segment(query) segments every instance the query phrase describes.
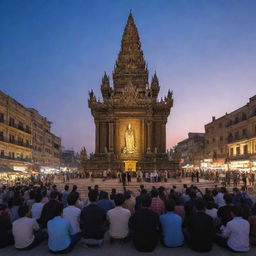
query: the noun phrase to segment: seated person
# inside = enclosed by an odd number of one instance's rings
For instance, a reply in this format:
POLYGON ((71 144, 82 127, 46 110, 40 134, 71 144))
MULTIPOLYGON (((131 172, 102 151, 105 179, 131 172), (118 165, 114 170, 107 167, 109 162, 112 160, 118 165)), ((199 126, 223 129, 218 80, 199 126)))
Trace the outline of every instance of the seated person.
POLYGON ((54 209, 53 214, 55 215, 52 219, 48 221, 47 226, 49 238, 48 240, 48 244, 49 250, 53 253, 63 254, 66 253, 70 252, 78 241, 79 241, 81 237, 79 233, 74 235, 71 235, 72 231, 72 228, 70 222, 62 217, 63 210, 63 206, 62 204, 58 204, 54 209))
POLYGON ((217 212, 218 217, 220 220, 222 225, 226 226, 227 223, 231 220, 232 220, 231 214, 232 204, 232 195, 230 194, 226 194, 223 196, 225 203, 225 205, 220 207, 217 212))
POLYGON ((32 206, 32 210, 31 208, 32 214, 32 218, 38 220, 36 221, 40 222, 41 215, 44 204, 40 201, 42 201, 42 197, 41 193, 37 193, 35 196, 35 202, 32 206))
POLYGON ((113 209, 108 211, 107 214, 107 220, 109 221, 110 225, 109 233, 110 235, 111 241, 113 241, 113 239, 124 239, 128 238, 129 233, 129 229, 128 225, 130 216, 131 216, 131 212, 127 209, 123 208, 122 206, 125 200, 124 195, 120 193, 115 196, 114 200, 116 207, 113 209))
POLYGON ((47 222, 53 218, 54 218, 55 214, 55 210, 60 208, 58 207, 63 204, 59 202, 59 192, 55 190, 53 190, 50 194, 50 201, 48 202, 44 205, 42 210, 40 223, 41 223, 43 228, 46 228, 47 226, 47 222))
POLYGON ((114 208, 114 206, 111 200, 109 200, 108 195, 108 193, 104 191, 101 191, 100 194, 100 198, 97 203, 98 206, 100 207, 106 212, 114 208))
POLYGON ((234 218, 225 225, 227 226, 221 226, 221 231, 222 231, 221 235, 216 234, 215 239, 216 243, 222 247, 223 247, 235 252, 245 252, 249 251, 249 238, 250 226, 248 221, 242 218, 242 211, 241 207, 233 206, 231 210, 231 217, 234 218))
POLYGON ((170 247, 177 247, 182 246, 184 242, 184 238, 182 230, 182 218, 174 212, 175 208, 175 202, 172 200, 168 200, 166 203, 166 207, 167 213, 160 216, 160 221, 163 238, 163 242, 165 246, 170 247))
POLYGON ((31 211, 30 211, 28 206, 21 206, 18 210, 18 214, 20 218, 13 222, 12 230, 14 238, 15 244, 15 248, 20 250, 24 250, 31 249, 35 247, 45 239, 47 238, 47 233, 39 230, 39 226, 36 220, 31 218, 31 211), (33 233, 37 231, 37 233, 33 233))
POLYGON ((104 210, 97 205, 98 191, 96 190, 90 190, 89 195, 88 193, 89 201, 89 205, 83 208, 81 213, 80 220, 82 235, 84 239, 86 245, 91 246, 96 246, 102 244, 106 230, 106 214, 104 210))
POLYGON ((159 237, 159 219, 158 214, 154 212, 150 209, 152 200, 151 199, 150 195, 146 194, 141 197, 141 208, 135 212, 135 213, 130 219, 130 227, 132 231, 132 237, 133 243, 135 247, 138 251, 145 252, 151 252, 154 250, 157 245, 159 237))
POLYGON ((68 206, 64 208, 63 213, 63 218, 69 221, 71 225, 72 229, 71 235, 74 235, 78 233, 81 233, 80 226, 80 217, 81 211, 79 207, 79 201, 78 203, 79 197, 79 196, 78 192, 73 192, 69 194, 67 198, 68 206))
POLYGON ((199 199, 195 201, 195 208, 196 212, 188 219, 187 227, 188 233, 188 240, 190 248, 195 251, 200 252, 208 252, 212 249, 213 229, 213 220, 210 216, 205 213, 205 205, 203 199, 199 199))
POLYGON ((12 226, 11 222, 10 217, 7 213, 6 215, 6 206, 2 204, 0 206, 0 248, 3 248, 14 243, 14 241, 13 236, 11 232, 12 226))

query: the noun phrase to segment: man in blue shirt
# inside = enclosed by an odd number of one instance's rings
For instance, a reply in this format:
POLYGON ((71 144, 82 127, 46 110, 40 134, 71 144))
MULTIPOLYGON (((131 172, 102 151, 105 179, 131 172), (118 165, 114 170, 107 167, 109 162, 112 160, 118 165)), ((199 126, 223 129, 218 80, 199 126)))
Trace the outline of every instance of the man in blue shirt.
POLYGON ((49 250, 53 253, 59 253, 57 254, 67 253, 71 251, 75 245, 80 239, 81 238, 81 234, 80 233, 73 235, 71 235, 72 230, 71 225, 68 220, 62 218, 63 207, 61 203, 54 209, 54 213, 55 217, 52 219, 48 221, 47 226, 49 238, 48 240, 48 244, 49 250))
POLYGON ((173 200, 167 200, 166 205, 166 207, 167 213, 160 216, 160 220, 163 238, 163 242, 165 246, 170 247, 177 247, 182 246, 184 242, 184 238, 182 230, 182 218, 178 215, 174 213, 175 203, 173 200))

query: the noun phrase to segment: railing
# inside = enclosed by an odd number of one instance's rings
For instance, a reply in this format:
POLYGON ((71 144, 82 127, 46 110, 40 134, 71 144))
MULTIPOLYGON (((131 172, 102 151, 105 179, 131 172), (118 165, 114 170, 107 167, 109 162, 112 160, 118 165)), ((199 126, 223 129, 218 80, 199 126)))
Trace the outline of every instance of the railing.
POLYGON ((14 144, 20 146, 28 148, 32 148, 32 145, 25 143, 15 140, 11 140, 5 137, 0 137, 0 141, 2 141, 8 143, 14 144))
POLYGON ((14 123, 8 122, 3 119, 0 119, 0 123, 3 123, 9 126, 17 129, 27 133, 30 134, 31 134, 31 130, 23 127, 24 126, 17 125, 14 123))
POLYGON ((9 160, 13 160, 26 162, 30 162, 33 160, 29 158, 17 158, 4 155, 0 155, 0 158, 9 160))

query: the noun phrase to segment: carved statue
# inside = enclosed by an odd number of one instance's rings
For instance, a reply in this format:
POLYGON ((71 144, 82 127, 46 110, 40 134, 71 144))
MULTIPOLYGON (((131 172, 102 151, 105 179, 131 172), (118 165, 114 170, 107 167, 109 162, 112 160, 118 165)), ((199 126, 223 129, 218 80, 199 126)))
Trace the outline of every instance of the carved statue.
POLYGON ((127 154, 135 153, 136 149, 135 144, 135 136, 134 132, 130 123, 129 123, 127 128, 125 132, 125 147, 123 149, 123 153, 129 153, 127 154))

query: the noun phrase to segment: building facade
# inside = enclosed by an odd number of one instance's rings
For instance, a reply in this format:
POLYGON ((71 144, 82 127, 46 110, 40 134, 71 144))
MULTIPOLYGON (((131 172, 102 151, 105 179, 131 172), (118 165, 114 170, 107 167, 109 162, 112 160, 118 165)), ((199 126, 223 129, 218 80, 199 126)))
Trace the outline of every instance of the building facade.
POLYGON ((25 107, 14 99, 0 91, 0 164, 8 165, 10 167, 16 170, 24 171, 30 169, 37 169, 43 166, 55 167, 56 168, 60 166, 60 153, 61 139, 50 132, 51 124, 47 119, 39 114, 36 110, 25 107))
POLYGON ((31 124, 31 120, 30 115, 26 108, 15 100, 7 95, 0 91, 0 163, 8 166, 16 170, 24 171, 29 168, 32 164, 32 145, 31 124))
POLYGON ((205 140, 204 138, 205 134, 203 133, 194 133, 190 132, 189 134, 188 132, 188 138, 178 143, 176 147, 175 148, 180 154, 181 158, 182 166, 190 166, 199 167, 201 161, 204 157, 204 144, 205 140))
MULTIPOLYGON (((110 86, 109 78, 105 73, 102 80, 101 91, 103 100, 97 100, 93 91, 89 92, 89 97, 88 104, 95 121, 95 153, 94 157, 96 170, 98 165, 106 169, 130 169, 134 170, 139 169, 171 169, 171 163, 167 161, 166 146, 166 124, 173 102, 172 94, 170 90, 164 99, 159 100, 158 95, 160 87, 157 75, 153 75, 150 86, 148 80, 148 71, 141 47, 138 31, 131 14, 130 14, 124 31, 121 43, 121 49, 118 56, 113 73, 113 87, 110 86), (98 163, 102 160, 102 164, 98 163)), ((93 168, 93 160, 88 162, 88 168, 93 168)))
POLYGON ((256 95, 249 99, 248 103, 242 107, 217 119, 213 118, 212 122, 206 125, 205 126, 205 156, 206 160, 210 161, 217 166, 225 165, 226 169, 252 168, 255 164, 255 160, 256 146, 255 142, 256 138, 256 95))

